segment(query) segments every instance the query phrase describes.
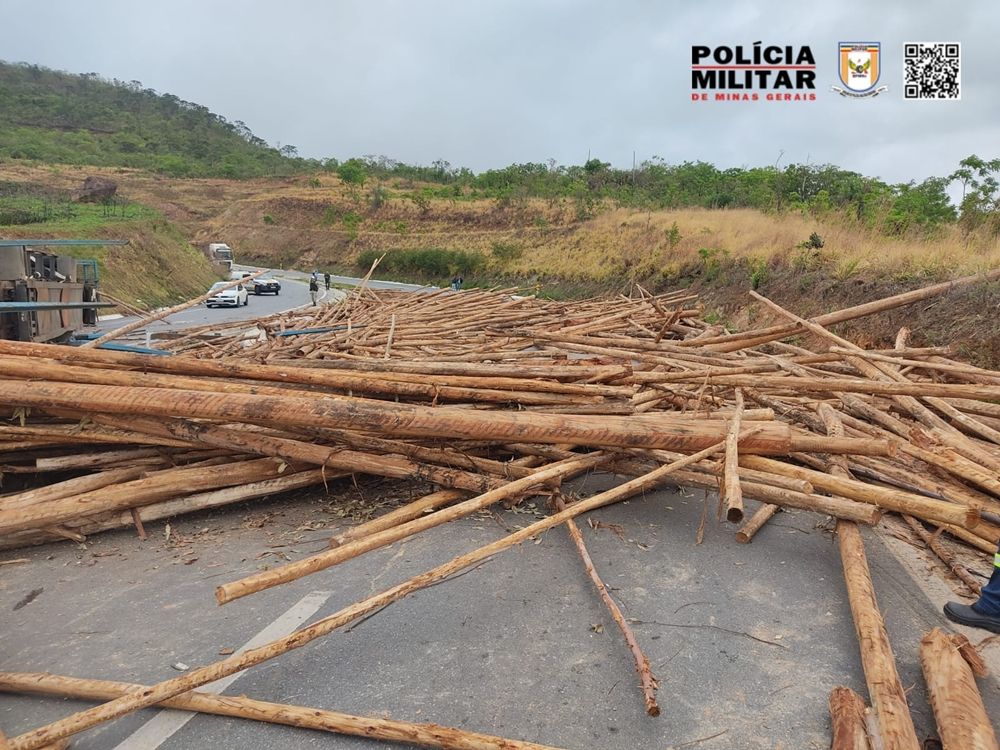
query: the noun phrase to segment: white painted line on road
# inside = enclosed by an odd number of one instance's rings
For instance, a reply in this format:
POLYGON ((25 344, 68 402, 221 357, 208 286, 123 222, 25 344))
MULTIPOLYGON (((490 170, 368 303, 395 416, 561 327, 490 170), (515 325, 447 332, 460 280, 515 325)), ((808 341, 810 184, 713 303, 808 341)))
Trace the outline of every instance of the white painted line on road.
MULTIPOLYGON (((164 709, 115 747, 114 750, 154 750, 189 722, 198 713, 192 712, 164 709)), ((331 592, 323 591, 315 591, 307 595, 276 620, 264 628, 235 653, 239 654, 262 645, 291 633, 316 613, 331 596, 331 592)), ((221 693, 244 674, 246 669, 202 687, 201 691, 216 694, 221 693)))

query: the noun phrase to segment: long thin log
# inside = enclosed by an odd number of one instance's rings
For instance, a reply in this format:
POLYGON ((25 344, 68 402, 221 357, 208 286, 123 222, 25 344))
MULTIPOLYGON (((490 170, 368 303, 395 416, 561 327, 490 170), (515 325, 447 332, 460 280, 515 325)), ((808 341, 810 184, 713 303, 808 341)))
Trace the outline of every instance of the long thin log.
POLYGON ((239 580, 216 587, 216 598, 221 605, 242 597, 313 574, 373 550, 378 549, 420 532, 469 515, 504 500, 551 481, 569 478, 607 461, 609 457, 599 453, 561 461, 539 470, 527 477, 513 481, 465 501, 352 541, 342 545, 281 566, 258 572, 239 580))
MULTIPOLYGON (((549 746, 492 736, 429 723, 417 723, 347 714, 328 710, 255 700, 244 696, 223 696, 205 692, 193 691, 156 704, 160 707, 264 722, 294 727, 446 750, 557 750, 549 746)), ((75 699, 105 701, 140 692, 149 688, 138 684, 60 676, 43 673, 0 673, 0 691, 15 693, 29 693, 75 699)))
MULTIPOLYGON (((563 415, 432 407, 345 397, 313 399, 235 394, 212 394, 190 391, 72 384, 36 381, 29 390, 16 382, 0 381, 0 402, 13 405, 74 409, 85 403, 91 411, 149 416, 197 418, 269 424, 278 421, 300 426, 322 424, 410 437, 457 438, 554 443, 574 442, 579 445, 666 448, 683 452, 704 448, 725 437, 725 425, 717 420, 696 421, 663 414, 623 417, 563 415)), ((788 426, 773 421, 747 424, 760 427, 741 447, 743 453, 783 454, 797 450, 866 455, 888 455, 894 451, 885 440, 862 438, 827 439, 817 436, 792 434, 788 426)))
MULTIPOLYGON (((905 382, 870 381, 858 378, 783 376, 719 375, 707 379, 710 385, 740 386, 754 388, 766 388, 799 392, 822 393, 838 392, 900 396, 931 396, 995 400, 1000 399, 1000 385, 994 386, 959 383, 905 382)), ((706 379, 693 378, 689 382, 704 383, 706 379)))
POLYGON ((919 744, 906 699, 906 694, 898 674, 892 650, 877 603, 861 535, 856 523, 840 520, 836 526, 847 591, 860 648, 862 664, 873 708, 878 717, 881 734, 886 750, 919 750, 919 744))
POLYGON ((864 718, 865 710, 864 702, 856 692, 846 687, 836 687, 830 692, 829 703, 829 709, 832 727, 832 738, 830 750, 870 750, 864 718))
POLYGON ((979 596, 982 586, 966 568, 957 561, 952 553, 944 547, 936 536, 931 534, 913 516, 903 515, 904 519, 909 526, 926 545, 974 595, 979 596))
POLYGON ((135 507, 203 490, 278 477, 283 469, 274 459, 258 459, 219 466, 176 469, 150 473, 142 478, 28 507, 0 511, 0 534, 61 523, 79 516, 135 507))
POLYGON ((551 378, 557 380, 582 380, 607 381, 626 377, 632 373, 631 366, 619 364, 594 366, 588 363, 542 366, 458 362, 390 361, 362 359, 352 360, 296 360, 272 363, 266 367, 245 362, 215 361, 176 356, 151 358, 147 355, 105 350, 84 349, 46 344, 0 340, 0 354, 42 357, 67 362, 81 362, 192 375, 211 375, 217 377, 247 377, 293 383, 295 374, 302 370, 331 373, 361 371, 371 378, 384 377, 388 374, 476 377, 491 376, 520 379, 551 378), (291 370, 290 380, 280 375, 291 370))
POLYGON ((494 542, 459 557, 320 620, 285 637, 146 688, 139 693, 126 695, 96 707, 73 714, 50 724, 22 734, 11 740, 12 750, 36 750, 55 740, 75 734, 194 689, 302 646, 413 592, 427 587, 487 558, 581 514, 621 500, 657 485, 674 472, 711 455, 724 447, 724 442, 720 442, 685 458, 654 470, 642 476, 580 502, 494 542))
POLYGON ((980 521, 979 512, 973 508, 874 485, 758 456, 740 456, 740 463, 749 467, 806 480, 813 484, 817 489, 830 492, 862 502, 872 503, 882 508, 973 529, 980 521))
POLYGON ((42 531, 24 531, 0 537, 0 550, 50 542, 55 539, 70 538, 77 542, 84 541, 87 536, 104 531, 134 525, 133 512, 138 513, 142 521, 148 523, 154 521, 305 487, 327 483, 349 475, 317 469, 299 471, 289 468, 276 478, 243 482, 233 486, 202 492, 144 505, 141 509, 132 508, 126 511, 113 511, 80 517, 66 522, 66 527, 47 527, 42 531))
POLYGON ((459 490, 450 489, 437 491, 424 496, 401 507, 366 522, 350 528, 331 537, 330 547, 339 547, 352 540, 361 539, 370 535, 396 526, 422 516, 429 512, 440 508, 465 497, 469 493, 459 490))
MULTIPOLYGON (((983 274, 977 274, 899 294, 814 317, 811 321, 825 326, 856 319, 941 295, 960 288, 1000 278, 1000 270, 994 270, 983 274)), ((735 351, 745 347, 745 341, 752 340, 754 346, 787 337, 801 330, 801 326, 784 324, 762 329, 709 339, 703 344, 709 344, 712 349, 722 352, 735 351)))
POLYGON ((972 669, 951 640, 938 628, 933 628, 921 641, 920 658, 942 745, 944 750, 1000 750, 1000 746, 975 681, 972 669))
MULTIPOLYGON (((635 635, 618 605, 614 600, 597 571, 577 524, 571 519, 566 521, 565 526, 582 560, 585 570, 597 589, 602 600, 622 634, 635 662, 635 667, 640 679, 640 684, 644 699, 646 713, 652 717, 660 716, 661 710, 656 699, 656 691, 659 684, 657 679, 653 676, 649 660, 641 648, 635 635)), ((555 506, 558 511, 565 510, 566 504, 556 495, 555 506)))
MULTIPOLYGON (((741 486, 744 496, 761 502, 807 510, 867 525, 876 525, 883 514, 876 506, 843 498, 797 492, 779 487, 741 480, 741 486)), ((717 489, 717 482, 714 476, 693 471, 678 471, 674 475, 678 483, 712 490, 717 489)))
POLYGON ((447 487, 454 487, 480 492, 487 490, 493 483, 490 479, 467 471, 423 464, 396 456, 387 456, 336 447, 329 447, 306 442, 186 420, 155 420, 136 418, 122 421, 138 431, 176 436, 190 442, 242 452, 251 453, 326 467, 339 471, 357 472, 389 477, 429 481, 447 487))
POLYGON ((46 502, 98 489, 138 478, 148 470, 144 467, 115 469, 95 473, 0 497, 0 509, 7 510, 46 502))
MULTIPOLYGON (((997 548, 997 543, 988 541, 988 540, 969 530, 949 524, 946 524, 939 527, 940 529, 970 545, 986 553, 993 554, 997 548)), ((976 528, 981 529, 982 524, 976 528)))
POLYGON ((742 415, 744 404, 741 389, 735 388, 736 409, 729 424, 729 431, 727 435, 723 477, 723 498, 725 503, 727 520, 731 523, 740 523, 743 518, 743 499, 740 484, 738 438, 741 428, 742 415))
POLYGON ((144 371, 75 366, 36 357, 12 357, 5 362, 5 371, 8 376, 85 384, 197 390, 215 393, 236 393, 287 396, 312 397, 311 388, 318 386, 344 392, 383 396, 395 396, 425 400, 475 401, 501 403, 514 402, 529 405, 576 405, 601 403, 602 395, 585 391, 576 393, 552 392, 538 388, 527 391, 486 388, 482 380, 474 387, 459 387, 431 382, 376 378, 363 376, 333 377, 311 370, 299 371, 287 368, 275 372, 265 366, 238 362, 212 369, 213 362, 173 370, 207 371, 212 376, 149 372, 148 370, 167 369, 164 365, 149 364, 144 371), (264 382, 225 380, 239 376, 263 378, 264 382), (289 384, 283 387, 269 383, 289 384), (221 375, 228 370, 231 375, 221 375))

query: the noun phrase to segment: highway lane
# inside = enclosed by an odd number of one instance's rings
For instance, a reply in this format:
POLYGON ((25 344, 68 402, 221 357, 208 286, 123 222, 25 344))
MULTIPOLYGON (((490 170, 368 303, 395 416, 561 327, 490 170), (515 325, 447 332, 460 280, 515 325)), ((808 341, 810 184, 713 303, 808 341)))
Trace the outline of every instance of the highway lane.
MULTIPOLYGON (((424 291, 437 291, 439 287, 432 285, 422 285, 418 284, 370 279, 365 285, 372 289, 383 290, 392 290, 413 292, 424 291)), ((354 277, 331 275, 331 284, 345 286, 359 286, 364 279, 354 277)), ((299 279, 307 283, 311 273, 296 271, 281 271, 276 273, 284 274, 288 279, 299 279)), ((247 266, 234 266, 236 270, 251 271, 259 270, 259 268, 247 266)), ((322 288, 323 282, 321 272, 319 275, 322 288)))
MULTIPOLYGON (((280 295, 250 295, 248 305, 244 307, 222 308, 207 308, 202 304, 182 311, 140 330, 138 338, 148 333, 149 343, 153 344, 153 337, 158 333, 206 325, 236 323, 287 311, 311 304, 307 286, 311 273, 294 270, 281 270, 271 269, 263 278, 275 278, 282 283, 280 295)), ((413 292, 438 290, 437 286, 431 286, 373 279, 367 282, 368 288, 413 292)), ((101 319, 96 327, 86 330, 105 333, 135 320, 135 317, 126 316, 101 319)), ((344 293, 334 288, 327 292, 321 276, 319 302, 327 304, 342 297, 344 293)), ((335 286, 357 286, 364 280, 360 278, 341 276, 331 276, 331 284, 335 286)), ((239 272, 257 272, 261 267, 234 264, 233 270, 239 272)), ((129 338, 134 343, 138 334, 131 334, 129 338)))
MULTIPOLYGON (((274 278, 280 281, 282 287, 279 295, 250 295, 248 306, 208 308, 203 304, 181 311, 161 321, 155 322, 140 330, 147 331, 151 336, 158 333, 203 325, 236 323, 283 312, 311 304, 308 289, 308 275, 285 271, 271 271, 262 278, 274 278)), ((135 320, 135 317, 126 316, 100 320, 96 328, 86 329, 105 333, 135 320)), ((320 301, 325 303, 333 298, 321 289, 320 301)), ((252 270, 238 266, 236 270, 252 270)), ((135 340, 137 334, 131 334, 130 339, 135 340)))

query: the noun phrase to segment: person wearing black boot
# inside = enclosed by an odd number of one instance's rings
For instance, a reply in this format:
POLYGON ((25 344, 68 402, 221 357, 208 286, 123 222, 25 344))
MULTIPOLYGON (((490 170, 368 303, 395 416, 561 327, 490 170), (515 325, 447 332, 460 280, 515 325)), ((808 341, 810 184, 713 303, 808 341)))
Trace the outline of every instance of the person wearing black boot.
POLYGON ((979 600, 969 606, 955 602, 948 602, 944 607, 944 613, 951 621, 968 626, 985 629, 995 633, 1000 633, 1000 546, 994 557, 994 565, 991 577, 988 583, 982 588, 979 600))

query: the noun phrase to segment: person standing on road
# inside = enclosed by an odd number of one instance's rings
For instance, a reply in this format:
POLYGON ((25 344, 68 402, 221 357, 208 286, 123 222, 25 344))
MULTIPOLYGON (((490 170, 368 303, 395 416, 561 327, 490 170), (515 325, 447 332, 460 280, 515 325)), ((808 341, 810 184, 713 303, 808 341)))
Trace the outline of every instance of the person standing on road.
POLYGON ((310 279, 309 286, 309 290, 312 306, 317 306, 317 297, 319 289, 317 278, 314 274, 310 279))
POLYGON ((326 290, 330 289, 331 280, 331 276, 329 272, 325 272, 324 275, 324 279, 326 290))
POLYGON ((944 607, 944 613, 949 620, 968 626, 980 628, 996 633, 1000 633, 1000 545, 994 556, 994 565, 990 579, 982 589, 978 601, 970 605, 953 602, 946 603, 944 607))

